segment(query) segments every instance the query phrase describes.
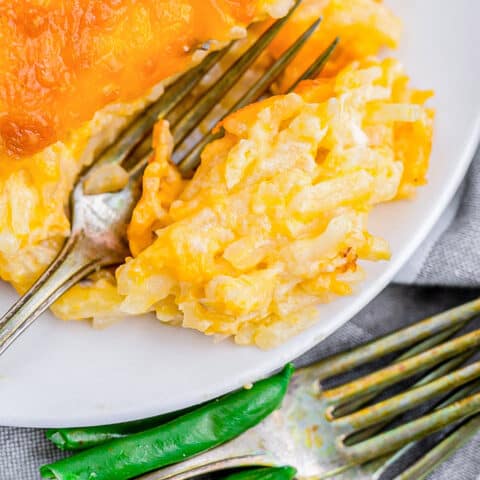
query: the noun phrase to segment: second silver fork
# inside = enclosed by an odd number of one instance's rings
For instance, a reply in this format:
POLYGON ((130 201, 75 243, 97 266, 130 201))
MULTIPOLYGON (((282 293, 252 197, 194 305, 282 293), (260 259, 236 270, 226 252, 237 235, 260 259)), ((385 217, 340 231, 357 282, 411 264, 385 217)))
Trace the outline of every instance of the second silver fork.
POLYGON ((420 480, 480 429, 480 361, 458 368, 477 351, 480 344, 480 329, 451 339, 471 319, 480 313, 480 298, 422 321, 346 352, 342 352, 295 372, 282 406, 258 425, 230 442, 186 461, 143 476, 139 480, 183 480, 203 474, 234 467, 291 465, 297 469, 299 479, 323 480, 329 478, 364 480, 377 480, 402 457, 417 448, 419 440, 448 426, 453 426, 453 430, 427 453, 398 476, 394 480, 420 480), (385 356, 408 349, 385 367, 333 388, 325 387, 325 381, 385 356), (389 387, 420 373, 424 376, 414 384, 384 400, 377 397, 389 387), (397 425, 391 422, 402 414, 434 399, 438 403, 413 419, 405 419, 397 425))

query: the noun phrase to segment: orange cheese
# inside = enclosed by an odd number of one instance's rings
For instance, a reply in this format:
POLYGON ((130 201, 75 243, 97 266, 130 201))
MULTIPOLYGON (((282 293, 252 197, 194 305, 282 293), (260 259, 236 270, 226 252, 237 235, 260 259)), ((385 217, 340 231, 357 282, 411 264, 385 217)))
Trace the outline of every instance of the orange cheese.
POLYGON ((232 39, 232 27, 246 27, 257 15, 262 14, 260 5, 268 3, 251 0, 122 0, 19 0, 15 2, 0 0, 0 140, 0 161, 11 161, 8 157, 21 157, 31 155, 62 138, 66 133, 92 118, 95 112, 111 102, 127 102, 137 99, 161 80, 184 70, 192 63, 192 54, 207 41, 224 42, 232 39))

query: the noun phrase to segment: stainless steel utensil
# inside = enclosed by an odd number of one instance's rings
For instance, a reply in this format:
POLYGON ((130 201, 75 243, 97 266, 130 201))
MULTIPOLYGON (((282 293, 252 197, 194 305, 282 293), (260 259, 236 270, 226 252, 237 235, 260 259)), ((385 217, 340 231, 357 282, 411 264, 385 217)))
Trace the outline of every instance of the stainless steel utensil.
MULTIPOLYGON (((0 320, 0 354, 4 352, 21 333, 44 311, 74 284, 100 268, 122 263, 129 253, 126 237, 126 228, 135 204, 139 198, 142 174, 151 153, 151 131, 159 117, 171 118, 178 110, 182 111, 182 102, 230 49, 231 45, 222 50, 210 54, 195 68, 178 79, 162 96, 131 123, 111 146, 104 151, 88 169, 81 173, 74 187, 71 197, 71 234, 56 258, 34 285, 10 308, 0 320), (121 191, 90 195, 84 192, 84 180, 101 166, 110 163, 121 164, 129 174, 129 182, 121 191)), ((207 115, 227 94, 271 42, 298 5, 298 1, 287 16, 277 21, 242 55, 223 73, 218 81, 195 101, 194 105, 173 122, 171 130, 174 137, 176 151, 185 146, 185 140, 207 115)), ((318 18, 225 114, 244 106, 260 97, 292 60, 321 22, 318 18)), ((201 151, 206 143, 223 133, 207 134, 178 164, 180 171, 187 176, 199 165, 201 151)), ((305 78, 318 74, 336 45, 336 39, 312 64, 301 78, 305 78)))
POLYGON ((446 436, 427 453, 399 475, 395 480, 421 480, 480 429, 480 361, 461 366, 477 352, 480 344, 480 329, 451 338, 463 328, 468 321, 480 313, 480 298, 397 331, 349 351, 332 356, 295 373, 282 406, 261 423, 231 442, 183 462, 140 477, 141 480, 184 480, 198 475, 228 468, 260 465, 271 466, 292 465, 298 470, 298 479, 317 479, 336 478, 362 480, 378 479, 404 455, 416 448, 420 439, 451 425, 446 436), (384 367, 333 388, 323 387, 325 381, 393 353, 404 352, 384 367), (384 399, 378 397, 390 387, 420 373, 424 374, 421 379, 384 399), (403 413, 414 411, 419 406, 422 414, 412 419, 398 417, 403 413), (433 399, 437 402, 426 411, 422 406, 433 399))
MULTIPOLYGON (((319 479, 342 475, 346 478, 377 478, 403 454, 414 447, 419 439, 448 425, 455 425, 453 431, 399 477, 404 480, 425 478, 429 471, 477 431, 480 426, 480 362, 460 367, 479 348, 480 329, 450 340, 480 309, 479 299, 347 352, 324 360, 295 374, 283 406, 263 422, 232 442, 184 462, 144 476, 143 480, 186 479, 199 474, 236 466, 291 464, 298 469, 299 477, 319 479), (368 375, 334 388, 322 388, 323 381, 388 354, 410 348, 388 366, 368 375), (400 415, 433 398, 442 398, 441 403, 428 413, 390 428, 390 423, 400 415), (384 400, 376 398, 390 387, 421 372, 426 374, 412 386, 384 400)), ((64 292, 78 281, 100 268, 121 263, 129 253, 126 238, 126 226, 139 195, 141 177, 151 152, 151 130, 158 117, 171 118, 176 152, 185 147, 187 138, 237 82, 272 40, 287 20, 288 16, 273 24, 221 77, 216 83, 196 100, 193 107, 185 110, 184 101, 210 70, 224 57, 230 47, 211 54, 198 66, 178 79, 162 96, 131 123, 113 144, 102 153, 91 166, 80 175, 71 196, 72 227, 70 236, 55 260, 25 295, 20 298, 0 320, 0 354, 44 311, 64 292), (119 163, 130 173, 128 185, 118 192, 87 195, 83 187, 85 179, 105 163, 119 163)), ((318 19, 297 40, 226 113, 244 106, 260 97, 292 60, 319 24, 318 19)), ((207 134, 179 160, 178 167, 188 177, 199 163, 200 152, 207 143, 222 135, 221 131, 207 134)), ((316 59, 299 80, 315 76, 323 66, 337 44, 336 40, 316 59)))

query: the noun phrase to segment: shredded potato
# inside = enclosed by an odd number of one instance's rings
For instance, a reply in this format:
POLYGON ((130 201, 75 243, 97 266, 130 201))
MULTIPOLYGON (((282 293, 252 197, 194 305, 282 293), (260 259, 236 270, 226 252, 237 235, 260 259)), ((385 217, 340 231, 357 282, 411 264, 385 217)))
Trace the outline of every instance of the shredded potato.
POLYGON ((65 293, 54 305, 54 313, 60 318, 66 320, 81 320, 87 318, 94 318, 93 326, 97 328, 103 328, 121 319, 122 313, 119 308, 123 298, 118 294, 114 275, 109 270, 103 270, 90 276, 88 280, 81 282, 65 293))
MULTIPOLYGON (((317 306, 335 295, 347 295, 364 275, 356 260, 385 260, 390 257, 387 242, 367 231, 366 222, 368 214, 375 205, 412 192, 424 179, 431 139, 432 112, 419 104, 409 103, 409 99, 428 97, 408 88, 405 75, 397 61, 371 59, 362 63, 352 63, 335 77, 304 82, 295 93, 272 97, 230 115, 222 124, 227 134, 204 149, 200 168, 184 188, 178 176, 177 191, 182 191, 177 199, 162 205, 155 234, 131 223, 129 234, 148 247, 117 270, 118 292, 125 297, 120 309, 131 315, 155 310, 163 322, 173 321, 210 335, 233 336, 236 342, 270 348, 302 330, 312 322, 317 306), (414 142, 417 148, 406 148, 414 142)), ((144 200, 157 193, 159 183, 144 182, 144 200), (147 190, 150 183, 155 191, 147 190)), ((172 182, 165 186, 171 193, 172 182)))
POLYGON ((333 76, 342 68, 353 61, 377 54, 380 48, 384 47, 395 48, 399 41, 402 29, 401 22, 383 3, 376 0, 303 0, 301 5, 283 29, 280 35, 276 37, 269 48, 270 53, 277 58, 294 42, 300 32, 304 31, 321 15, 322 21, 319 27, 286 70, 279 83, 278 91, 282 92, 298 78, 308 67, 315 58, 337 37, 342 38, 333 55, 322 72, 322 76, 333 76))
POLYGON ((106 164, 98 167, 83 181, 83 190, 86 195, 91 195, 115 192, 123 189, 128 184, 129 176, 127 172, 119 164, 106 164))
POLYGON ((118 104, 109 106, 96 114, 92 121, 70 134, 63 140, 28 158, 7 162, 0 162, 0 275, 2 279, 12 283, 17 290, 22 293, 27 290, 54 258, 70 231, 67 208, 69 196, 76 178, 82 167, 90 163, 96 154, 111 142, 132 116, 144 107, 151 100, 158 97, 163 90, 161 86, 152 91, 151 96, 130 104, 118 104))
MULTIPOLYGON (((59 2, 17 1, 14 8, 7 1, 0 4, 0 37, 10 54, 0 57, 0 277, 9 282, 20 292, 26 291, 53 259, 69 233, 68 206, 69 195, 77 174, 102 148, 111 143, 131 118, 158 97, 174 76, 203 59, 207 52, 197 48, 206 42, 211 49, 218 49, 230 41, 246 36, 246 28, 251 22, 285 15, 292 4, 293 0, 243 0, 239 2, 195 0, 183 2, 181 9, 175 1, 117 1, 114 8, 101 1, 59 2)), ((105 180, 97 176, 89 185, 92 192, 121 188, 126 177, 117 169, 115 177, 105 180)), ((113 172, 103 171, 105 178, 113 172)))
MULTIPOLYGON (((349 295, 364 275, 359 261, 387 260, 390 254, 387 242, 367 230, 367 217, 376 204, 414 196, 417 187, 425 184, 431 145, 433 112, 423 105, 432 92, 411 89, 401 66, 394 60, 378 60, 373 57, 383 47, 396 47, 402 24, 380 0, 304 0, 259 61, 260 68, 277 58, 321 14, 323 22, 275 85, 275 93, 283 92, 337 35, 342 41, 318 79, 302 82, 293 94, 275 96, 236 112, 224 120, 225 137, 210 144, 202 153, 202 164, 192 180, 184 181, 170 161, 172 142, 167 121, 159 120, 154 131, 154 151, 143 177, 143 194, 135 208, 127 233, 132 257, 116 271, 100 271, 68 290, 51 309, 64 320, 92 318, 94 327, 105 327, 128 314, 154 312, 161 322, 198 330, 219 340, 230 337, 240 344, 252 344, 271 349, 309 326, 318 316, 318 306, 338 295, 349 295)), ((161 84, 149 96, 127 104, 115 103, 97 112, 93 119, 35 155, 0 165, 0 275, 23 293, 53 259, 70 230, 66 205, 77 173, 115 136, 136 113, 161 93, 161 84)), ((92 193, 121 188, 127 179, 124 171, 111 166, 84 185, 92 193)), ((256 2, 273 17, 284 15, 290 0, 256 2)), ((252 28, 253 37, 270 24, 269 20, 252 28)), ((232 33, 235 38, 245 34, 245 28, 232 33)))

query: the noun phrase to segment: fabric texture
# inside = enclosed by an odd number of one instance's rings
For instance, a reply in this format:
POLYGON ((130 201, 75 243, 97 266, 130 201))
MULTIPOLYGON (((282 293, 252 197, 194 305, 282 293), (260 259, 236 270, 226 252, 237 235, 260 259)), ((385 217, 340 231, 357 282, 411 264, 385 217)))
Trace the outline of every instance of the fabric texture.
POLYGON ((480 264, 480 148, 476 153, 472 164, 459 191, 431 233, 398 275, 396 281, 400 283, 413 283, 423 285, 457 286, 470 287, 480 286, 480 276, 478 272, 480 264))
MULTIPOLYGON (((297 365, 301 366, 337 352, 360 344, 372 338, 390 331, 396 328, 410 324, 422 318, 462 303, 480 295, 480 289, 422 287, 398 285, 391 285, 362 311, 343 327, 323 342, 297 360, 297 365)), ((46 440, 42 430, 1 427, 0 432, 0 480, 39 480, 38 466, 62 458, 65 454, 59 451, 46 440)), ((474 480, 480 478, 480 457, 477 452, 480 442, 480 432, 430 476, 430 480, 474 480)), ((393 474, 381 478, 383 480, 393 478, 393 474)))
MULTIPOLYGON (((397 282, 415 285, 391 285, 362 311, 343 327, 297 361, 298 365, 304 365, 336 352, 356 346, 377 336, 416 321, 424 317, 462 303, 480 294, 480 276, 477 272, 480 267, 480 154, 479 151, 461 189, 434 231, 397 277, 397 282)), ((59 451, 46 441, 42 430, 0 427, 0 480, 39 480, 38 466, 62 458, 65 454, 59 451)), ((478 453, 480 432, 430 475, 430 480, 474 480, 480 478, 480 457, 478 453)), ((389 472, 382 479, 393 478, 395 472, 389 472)))

